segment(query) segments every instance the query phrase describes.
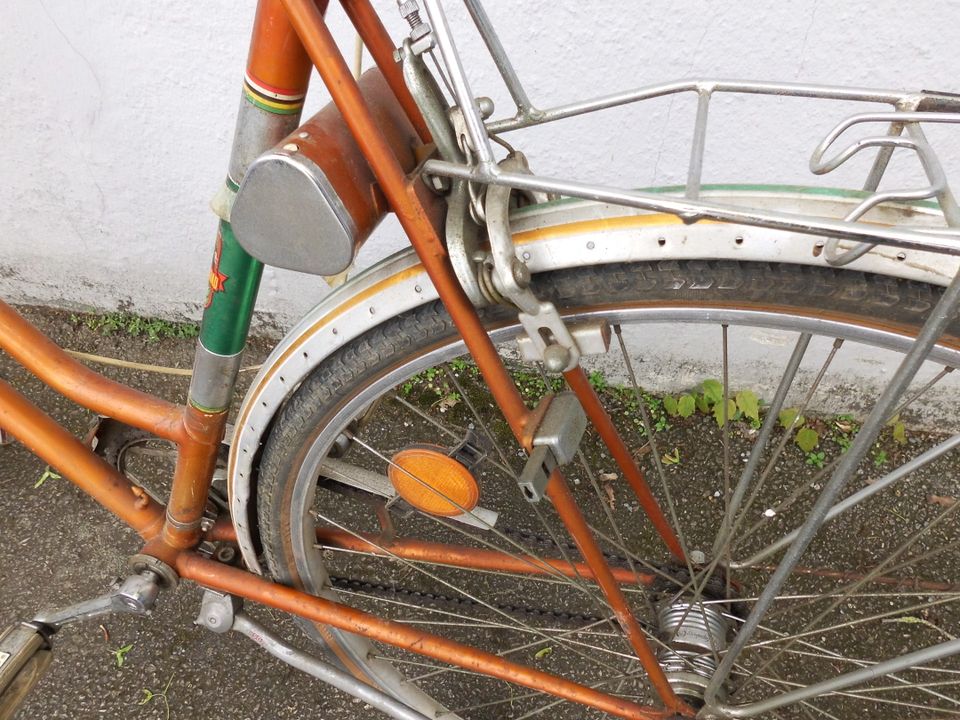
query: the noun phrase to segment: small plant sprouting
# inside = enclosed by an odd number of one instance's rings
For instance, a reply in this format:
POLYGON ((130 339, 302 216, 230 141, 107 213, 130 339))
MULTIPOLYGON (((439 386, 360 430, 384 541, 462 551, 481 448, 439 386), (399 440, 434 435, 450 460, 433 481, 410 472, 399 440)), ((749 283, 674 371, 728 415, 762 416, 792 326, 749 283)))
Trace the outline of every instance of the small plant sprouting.
POLYGON ((125 662, 126 655, 134 648, 133 644, 127 644, 109 652, 114 658, 117 668, 122 668, 125 662))
POLYGON ((607 380, 603 372, 598 370, 589 372, 588 379, 596 392, 602 392, 609 387, 607 380))
POLYGON ((873 456, 873 460, 875 467, 880 468, 888 462, 888 455, 884 449, 881 448, 876 450, 873 456))
POLYGON ((665 412, 672 417, 679 415, 679 404, 677 399, 667 394, 662 400, 665 412))
POLYGON ((713 405, 713 415, 719 427, 722 428, 726 422, 736 419, 738 413, 737 406, 734 400, 730 399, 726 400, 726 411, 724 408, 724 403, 722 399, 713 405))
POLYGON ((42 474, 34 484, 34 489, 39 489, 48 479, 61 479, 61 475, 57 473, 48 465, 42 474))
POLYGON ((825 451, 813 451, 805 453, 805 463, 819 469, 824 467, 825 459, 825 451))
POLYGON ((699 410, 703 415, 712 414, 719 426, 723 427, 724 421, 744 419, 756 428, 760 426, 760 402, 755 392, 751 390, 741 390, 727 399, 726 414, 724 414, 723 395, 723 387, 719 380, 712 379, 702 381, 700 393, 686 393, 677 397, 668 395, 663 398, 663 408, 668 416, 687 418, 699 410))
POLYGON ((736 393, 735 400, 736 407, 742 415, 752 422, 759 422, 759 400, 756 394, 750 390, 742 390, 736 393))
POLYGON ((167 695, 168 691, 173 679, 173 675, 171 675, 164 687, 162 691, 158 692, 153 691, 147 688, 142 688, 143 696, 138 703, 139 706, 144 706, 158 698, 162 699, 165 709, 165 719, 169 720, 170 716, 170 707, 167 695))
POLYGON ((458 374, 462 373, 467 370, 470 365, 464 358, 458 357, 451 360, 449 364, 453 371, 458 374))
POLYGON ((819 445, 820 437, 816 430, 808 427, 802 427, 797 432, 794 441, 801 450, 805 453, 811 453, 819 445))
POLYGON ((694 397, 688 393, 679 398, 677 405, 678 414, 683 418, 687 418, 693 415, 696 410, 696 402, 694 397))
POLYGON ((808 457, 820 445, 820 434, 813 428, 806 425, 806 418, 802 416, 797 408, 787 408, 780 412, 778 418, 780 425, 788 432, 795 430, 794 442, 808 457))
POLYGON ((906 430, 904 422, 900 419, 900 415, 898 414, 888 421, 887 425, 892 428, 892 436, 894 441, 902 445, 907 443, 906 430))
POLYGON ((850 447, 854 438, 859 430, 859 426, 852 415, 839 415, 832 421, 832 438, 841 449, 841 453, 845 453, 850 447))
POLYGON ((661 458, 663 464, 668 465, 679 465, 681 461, 679 448, 675 447, 672 452, 663 454, 661 458))

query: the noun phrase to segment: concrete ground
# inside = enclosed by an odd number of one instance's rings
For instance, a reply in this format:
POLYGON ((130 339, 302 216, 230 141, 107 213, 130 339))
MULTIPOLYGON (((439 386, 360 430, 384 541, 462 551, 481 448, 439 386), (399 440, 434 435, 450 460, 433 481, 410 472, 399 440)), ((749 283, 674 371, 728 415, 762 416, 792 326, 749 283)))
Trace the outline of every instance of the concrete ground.
MULTIPOLYGON (((162 595, 151 619, 113 616, 68 628, 55 638, 54 664, 21 710, 18 719, 53 718, 267 719, 375 720, 380 714, 270 658, 241 636, 218 637, 193 625, 201 593, 187 583, 175 593, 162 595), (119 666, 117 650, 128 647, 119 666)), ((60 606, 99 595, 124 571, 126 558, 138 550, 138 538, 64 479, 49 479, 37 486, 46 466, 17 444, 0 448, 0 627, 29 618, 42 608, 60 606)), ((858 509, 839 530, 840 548, 875 547, 887 530, 896 531, 906 525, 920 527, 938 510, 928 498, 958 495, 956 457, 925 468, 908 485, 871 509, 858 509)), ((194 340, 184 339, 151 342, 121 334, 100 336, 67 314, 28 309, 26 315, 63 347, 135 361, 178 367, 190 366, 194 340)), ((663 448, 676 448, 677 465, 669 470, 678 494, 690 494, 681 521, 688 527, 711 528, 710 503, 720 492, 706 494, 688 478, 710 477, 716 460, 719 434, 711 417, 680 421, 662 436, 663 448)), ((92 416, 43 386, 4 355, 0 357, 0 374, 77 434, 83 434, 92 416)), ((108 368, 105 374, 142 389, 182 403, 187 389, 187 378, 108 368)), ((959 632, 960 619, 955 608, 923 617, 928 624, 910 626, 910 634, 925 632, 926 645, 940 640, 938 632, 959 632)), ((285 637, 303 643, 302 637, 290 619, 254 606, 248 612, 285 637)), ((931 579, 955 582, 960 575, 960 556, 955 551, 938 558, 931 579)), ((879 641, 867 629, 849 636, 885 657, 896 653, 896 638, 879 641)), ((787 475, 809 473, 803 454, 793 448, 784 463, 787 475)), ((888 441, 889 454, 912 453, 930 439, 911 432, 909 445, 902 449, 888 441)), ((269 348, 262 342, 252 348, 244 364, 260 363, 269 348)), ((585 512, 590 503, 586 483, 574 491, 585 512)), ((618 501, 616 513, 627 514, 636 510, 618 501)), ((886 470, 869 464, 868 475, 879 476, 886 470)), ((542 662, 561 662, 559 651, 542 662)), ((446 687, 459 697, 464 685, 446 687)), ((734 458, 749 447, 734 445, 734 458)), ((900 628, 886 624, 888 634, 900 628)), ((866 474, 858 483, 871 482, 866 474)), ((253 373, 243 373, 245 383, 253 373)))
MULTIPOLYGON (((221 719, 252 720, 299 718, 370 720, 380 715, 271 658, 241 636, 218 637, 192 624, 199 607, 200 591, 186 583, 174 593, 162 595, 151 619, 111 616, 66 628, 55 639, 53 665, 18 714, 18 720, 118 718, 189 720, 221 719), (148 692, 159 693, 166 687, 167 704, 158 696, 143 704, 148 692), (129 645, 120 668, 113 652, 129 645)), ((65 480, 51 479, 34 488, 46 465, 16 443, 0 450, 0 627, 32 617, 40 608, 61 606, 100 595, 124 570, 126 558, 138 549, 138 537, 65 480)), ((153 343, 121 335, 102 337, 71 321, 69 314, 28 311, 28 316, 64 347, 125 359, 177 367, 190 367, 193 340, 165 340, 153 343)), ((5 356, 0 357, 0 373, 41 407, 79 435, 83 433, 92 416, 45 387, 5 356)), ((187 378, 105 368, 107 375, 175 401, 184 400, 187 378)), ((299 635, 291 620, 253 607, 251 614, 293 639, 299 635)), ((264 355, 263 348, 254 348, 249 362, 258 362, 264 355)))

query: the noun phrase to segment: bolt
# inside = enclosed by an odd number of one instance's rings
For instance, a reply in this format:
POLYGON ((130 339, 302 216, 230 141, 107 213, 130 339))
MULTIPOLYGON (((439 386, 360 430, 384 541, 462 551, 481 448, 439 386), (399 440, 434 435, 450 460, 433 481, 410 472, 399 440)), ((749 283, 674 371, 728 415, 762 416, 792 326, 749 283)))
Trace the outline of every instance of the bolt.
POLYGON ((440 194, 448 192, 451 186, 450 178, 444 176, 430 175, 426 177, 429 181, 431 189, 440 194))
POLYGON ((570 351, 562 346, 557 344, 553 344, 546 347, 543 353, 543 360, 545 369, 549 372, 559 373, 566 369, 570 361, 570 351))
POLYGON ((299 146, 295 143, 288 143, 283 146, 283 150, 290 152, 299 152, 299 146))
POLYGON ((416 0, 398 0, 398 9, 401 16, 413 25, 415 21, 418 25, 421 21, 419 15, 419 6, 416 0))
POLYGON ((217 615, 209 614, 206 619, 207 625, 211 627, 219 627, 221 623, 220 619, 217 615))
POLYGON ((518 259, 514 258, 511 263, 511 271, 512 277, 517 286, 521 288, 527 288, 530 283, 530 272, 528 267, 518 259))
POLYGON ((420 11, 418 3, 414 0, 398 0, 398 8, 401 15, 408 23, 411 29, 410 36, 412 43, 416 43, 431 32, 430 26, 422 21, 420 17, 420 11))
POLYGON ((236 558, 236 552, 233 546, 227 545, 219 547, 215 555, 217 561, 227 564, 231 563, 236 558))

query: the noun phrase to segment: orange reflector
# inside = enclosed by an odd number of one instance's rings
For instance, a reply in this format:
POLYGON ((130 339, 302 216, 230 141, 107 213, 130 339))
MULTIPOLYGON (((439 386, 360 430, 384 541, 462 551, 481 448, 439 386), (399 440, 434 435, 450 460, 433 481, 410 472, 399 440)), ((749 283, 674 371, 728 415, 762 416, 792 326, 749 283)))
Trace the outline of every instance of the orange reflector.
POLYGON ((388 469, 389 478, 400 496, 414 507, 428 513, 441 516, 454 516, 473 509, 479 500, 478 484, 470 471, 454 458, 448 456, 442 447, 421 445, 406 448, 395 454, 388 469))

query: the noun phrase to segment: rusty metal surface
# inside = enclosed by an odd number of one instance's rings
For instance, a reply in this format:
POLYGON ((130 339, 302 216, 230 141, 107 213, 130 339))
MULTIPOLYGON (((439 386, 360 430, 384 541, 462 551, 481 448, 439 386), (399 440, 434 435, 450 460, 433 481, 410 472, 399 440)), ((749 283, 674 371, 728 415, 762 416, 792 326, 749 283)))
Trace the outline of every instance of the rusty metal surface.
POLYGON ((680 542, 650 489, 642 473, 609 416, 601 403, 582 368, 578 367, 564 374, 565 379, 582 404, 592 425, 600 435, 637 497, 644 511, 673 555, 680 561, 684 561, 684 552, 680 542))
MULTIPOLYGON (((560 575, 573 578, 581 577, 595 579, 594 571, 585 563, 567 561, 561 558, 541 558, 530 555, 512 554, 496 550, 488 550, 444 543, 437 543, 408 538, 396 538, 389 542, 376 536, 362 537, 343 531, 326 528, 317 528, 317 540, 323 545, 352 551, 394 556, 413 561, 443 564, 469 569, 535 575, 560 575)), ((626 585, 650 585, 656 577, 653 573, 633 572, 627 568, 610 568, 612 577, 619 583, 626 585)), ((216 537, 223 536, 218 529, 216 537)))
POLYGON ((159 532, 163 521, 163 508, 133 485, 117 471, 96 455, 76 437, 43 412, 4 381, 0 381, 0 423, 34 453, 92 497, 96 501, 126 522, 144 538, 152 538, 159 532))
POLYGON ((108 379, 88 368, 70 356, 4 302, 0 300, 0 347, 41 380, 66 397, 98 413, 115 418, 127 424, 147 430, 166 439, 178 441, 184 437, 180 408, 176 405, 108 379))
POLYGON ((641 706, 511 661, 419 630, 410 626, 381 619, 361 611, 287 587, 278 585, 245 571, 219 564, 190 553, 183 553, 178 560, 177 569, 181 576, 218 591, 239 595, 271 607, 351 632, 363 634, 380 641, 447 663, 581 703, 619 717, 641 720, 657 720, 671 716, 671 712, 641 706))
POLYGON ((227 412, 212 414, 205 413, 192 406, 185 406, 184 411, 184 423, 187 438, 179 445, 176 466, 171 492, 166 511, 163 539, 166 544, 175 549, 186 549, 194 546, 201 536, 200 522, 205 509, 212 477, 227 418, 227 412))

